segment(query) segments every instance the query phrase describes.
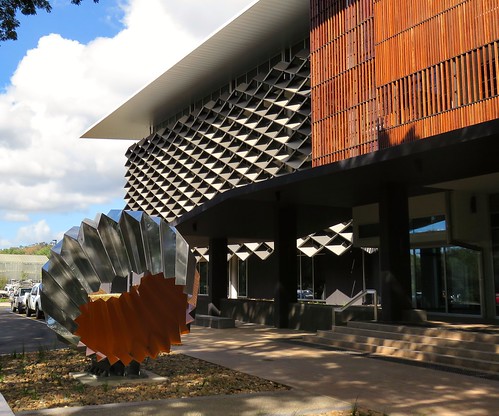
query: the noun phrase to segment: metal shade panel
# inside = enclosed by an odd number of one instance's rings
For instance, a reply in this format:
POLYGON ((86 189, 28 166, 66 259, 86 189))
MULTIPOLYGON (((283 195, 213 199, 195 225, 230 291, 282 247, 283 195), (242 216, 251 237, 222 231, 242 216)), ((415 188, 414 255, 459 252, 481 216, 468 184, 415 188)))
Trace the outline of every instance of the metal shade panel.
POLYGON ((65 234, 62 241, 61 256, 70 267, 73 274, 82 284, 86 289, 88 293, 94 292, 98 290, 101 283, 92 263, 79 243, 77 238, 79 229, 78 227, 74 227, 65 234))
POLYGON ((176 231, 165 222, 161 222, 160 227, 160 241, 162 256, 162 266, 164 275, 166 278, 171 277, 175 277, 176 255, 176 231))
POLYGON ((78 240, 89 258, 99 260, 93 262, 94 269, 102 282, 110 283, 116 274, 107 253, 103 243, 97 230, 97 225, 94 221, 84 220, 81 224, 78 240))
MULTIPOLYGON (((61 256, 55 253, 52 253, 50 262, 45 264, 42 270, 52 279, 54 283, 60 287, 62 292, 67 294, 70 299, 73 300, 77 308, 82 304, 88 302, 88 292, 78 279, 74 279, 70 269, 61 256)), ((43 289, 48 289, 45 285, 43 289)))
POLYGON ((146 266, 142 236, 140 225, 140 216, 132 215, 133 212, 128 211, 123 211, 122 215, 120 215, 119 224, 124 239, 125 247, 129 257, 132 270, 138 273, 140 271, 146 270, 146 266))
MULTIPOLYGON (((41 303, 43 306, 46 322, 52 317, 63 329, 72 333, 77 330, 77 326, 73 319, 72 319, 60 308, 58 304, 53 302, 50 296, 42 292, 41 297, 41 303)), ((63 332, 56 331, 58 334, 63 336, 63 332)), ((43 273, 42 278, 43 280, 43 273)))
POLYGON ((156 274, 162 272, 162 261, 160 239, 160 228, 158 223, 154 221, 149 215, 143 215, 140 222, 142 237, 144 248, 144 253, 146 265, 146 269, 149 270, 152 274, 156 274))
MULTIPOLYGON (((44 287, 47 297, 50 297, 51 301, 55 304, 68 315, 70 319, 74 319, 78 317, 80 313, 79 308, 80 305, 77 304, 78 300, 73 298, 70 294, 64 291, 57 283, 54 277, 44 267, 42 270, 42 279, 44 287)), ((55 311, 50 311, 53 315, 55 311)))
POLYGON ((123 250, 124 242, 118 223, 107 216, 103 214, 99 214, 96 218, 97 228, 115 272, 117 276, 127 277, 131 271, 130 262, 126 250, 123 250))
POLYGON ((184 279, 187 275, 188 269, 188 260, 190 252, 189 247, 185 239, 180 236, 177 237, 176 244, 177 250, 176 254, 175 271, 175 275, 176 283, 185 285, 186 283, 184 279))

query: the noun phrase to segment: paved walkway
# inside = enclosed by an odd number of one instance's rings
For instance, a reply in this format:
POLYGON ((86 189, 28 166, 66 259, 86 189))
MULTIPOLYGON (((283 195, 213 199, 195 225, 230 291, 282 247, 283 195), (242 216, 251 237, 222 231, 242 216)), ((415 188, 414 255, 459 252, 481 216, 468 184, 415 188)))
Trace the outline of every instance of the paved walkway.
POLYGON ((245 324, 234 329, 219 330, 193 326, 190 334, 183 337, 184 346, 175 349, 183 353, 241 371, 288 385, 293 389, 285 392, 248 395, 218 396, 178 400, 165 400, 119 405, 92 406, 81 408, 56 409, 36 412, 22 412, 18 415, 93 415, 113 413, 120 415, 249 415, 297 415, 315 414, 335 409, 350 409, 353 403, 395 416, 448 416, 490 416, 499 414, 499 382, 487 379, 367 357, 359 354, 310 347, 295 341, 300 338, 301 332, 245 324))
POLYGON ((297 331, 279 330, 259 326, 245 325, 237 329, 216 330, 194 327, 192 333, 185 337, 185 342, 181 349, 183 353, 245 372, 286 384, 297 390, 314 396, 321 395, 351 404, 357 401, 360 405, 395 416, 448 415, 490 416, 499 414, 499 382, 491 380, 379 359, 369 358, 359 354, 315 348, 292 342, 301 335, 297 331))

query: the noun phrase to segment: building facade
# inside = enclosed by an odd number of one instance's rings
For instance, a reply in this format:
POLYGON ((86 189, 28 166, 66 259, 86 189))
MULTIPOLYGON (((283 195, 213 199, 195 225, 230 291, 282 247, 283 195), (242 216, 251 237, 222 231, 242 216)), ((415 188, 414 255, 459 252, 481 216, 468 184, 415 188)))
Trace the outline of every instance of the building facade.
POLYGON ((308 327, 299 321, 332 314, 319 302, 333 303, 338 290, 349 297, 366 288, 376 288, 381 294, 382 320, 402 320, 407 310, 418 309, 447 318, 498 320, 499 256, 497 229, 499 208, 499 168, 493 155, 499 144, 499 8, 494 0, 416 0, 400 8, 394 0, 260 0, 86 133, 84 137, 137 139, 127 152, 126 194, 127 208, 158 215, 173 223, 196 250, 203 279, 201 312, 231 314, 236 317, 281 326, 308 327), (305 311, 303 304, 307 300, 316 301, 305 311))
MULTIPOLYGON (((313 165, 318 166, 427 139, 434 139, 432 146, 443 146, 435 138, 454 133, 445 144, 450 158, 461 134, 466 141, 465 129, 479 125, 490 127, 499 116, 498 71, 499 6, 493 1, 413 1, 400 8, 395 0, 334 1, 311 1, 311 36, 313 165)), ((397 216, 408 216, 410 239, 400 243, 410 256, 401 261, 399 274, 407 276, 409 265, 411 269, 411 280, 404 278, 402 292, 411 293, 411 306, 443 313, 486 315, 490 317, 497 315, 497 294, 499 286, 493 228, 497 187, 494 172, 466 178, 466 164, 442 184, 437 177, 416 191, 407 180, 398 181, 395 170, 384 182, 389 188, 387 199, 398 193, 410 201, 408 208, 393 206, 388 221, 397 216)), ((379 201, 371 205, 354 207, 354 221, 358 243, 381 246, 381 205, 394 201, 379 201)), ((468 154, 468 159, 482 159, 483 153, 468 154)), ((418 160, 420 170, 424 169, 425 157, 418 160)), ((438 159, 432 169, 439 170, 438 159)))

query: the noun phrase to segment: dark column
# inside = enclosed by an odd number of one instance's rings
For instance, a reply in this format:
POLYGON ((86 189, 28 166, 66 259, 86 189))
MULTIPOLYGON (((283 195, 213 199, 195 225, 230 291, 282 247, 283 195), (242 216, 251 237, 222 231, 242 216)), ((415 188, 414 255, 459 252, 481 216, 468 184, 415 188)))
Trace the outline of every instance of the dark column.
POLYGON ((208 294, 210 301, 209 300, 208 311, 209 315, 221 316, 221 299, 227 299, 228 275, 227 252, 227 238, 212 238, 209 243, 209 254, 208 277, 208 294))
POLYGON ((274 325, 278 328, 288 328, 288 318, 291 304, 297 300, 297 254, 296 241, 297 237, 296 224, 296 213, 294 208, 290 207, 278 209, 276 215, 276 224, 274 244, 274 253, 277 257, 277 278, 274 296, 274 325))
POLYGON ((400 321, 404 310, 411 309, 411 279, 410 260, 409 227, 408 198, 405 188, 396 184, 387 184, 381 192, 379 207, 380 233, 380 269, 382 309, 381 320, 386 321, 400 321))

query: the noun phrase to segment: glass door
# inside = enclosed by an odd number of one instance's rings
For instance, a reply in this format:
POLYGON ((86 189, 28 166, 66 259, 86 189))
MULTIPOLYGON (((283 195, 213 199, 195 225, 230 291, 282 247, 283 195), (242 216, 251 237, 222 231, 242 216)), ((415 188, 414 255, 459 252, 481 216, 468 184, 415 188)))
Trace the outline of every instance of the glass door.
POLYGON ((462 247, 453 246, 451 247, 419 248, 411 250, 413 306, 422 309, 432 312, 462 314, 481 314, 480 293, 481 252, 462 247))

